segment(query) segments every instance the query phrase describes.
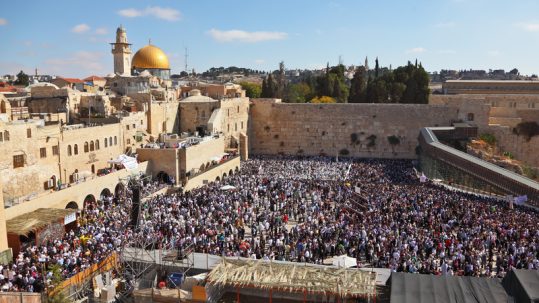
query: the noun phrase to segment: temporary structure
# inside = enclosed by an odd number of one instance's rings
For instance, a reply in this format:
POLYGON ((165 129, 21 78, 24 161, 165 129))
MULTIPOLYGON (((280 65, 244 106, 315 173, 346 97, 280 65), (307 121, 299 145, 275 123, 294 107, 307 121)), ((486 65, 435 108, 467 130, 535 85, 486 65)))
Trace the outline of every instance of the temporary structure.
POLYGON ((350 257, 346 255, 340 255, 342 256, 337 256, 333 257, 333 259, 332 263, 334 266, 348 268, 352 267, 357 265, 357 262, 355 258, 350 257))
POLYGON ((220 190, 231 190, 236 188, 236 187, 229 185, 225 185, 221 187, 220 190))
POLYGON ((208 284, 222 287, 229 286, 236 288, 253 288, 271 291, 327 295, 334 295, 342 297, 364 297, 376 295, 376 274, 355 269, 347 269, 287 262, 272 262, 260 260, 238 259, 223 259, 210 273, 207 280, 208 284))

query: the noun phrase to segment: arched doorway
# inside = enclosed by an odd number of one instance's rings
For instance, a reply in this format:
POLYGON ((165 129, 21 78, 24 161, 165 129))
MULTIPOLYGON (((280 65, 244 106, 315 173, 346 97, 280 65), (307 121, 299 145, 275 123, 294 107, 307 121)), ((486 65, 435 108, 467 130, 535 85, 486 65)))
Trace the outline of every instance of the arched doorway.
POLYGON ((231 168, 229 171, 229 174, 227 175, 232 176, 233 174, 233 172, 231 168))
POLYGON ((220 178, 218 175, 215 180, 217 182, 221 181, 220 180, 220 178))
POLYGON ((223 178, 222 176, 223 180, 227 177, 227 174, 225 173, 223 173, 223 178))
POLYGON ((100 200, 103 201, 108 201, 108 197, 112 196, 112 195, 111 191, 107 188, 105 188, 101 191, 100 196, 100 200))
POLYGON ((206 166, 205 166, 204 162, 203 165, 202 163, 199 169, 200 173, 201 172, 205 171, 206 166))
POLYGON ((90 194, 86 196, 83 202, 83 208, 86 209, 88 208, 93 209, 93 208, 96 203, 96 199, 94 195, 90 194))
POLYGON ((78 204, 74 201, 69 202, 66 206, 65 209, 74 209, 78 210, 78 204))
POLYGON ((122 196, 125 190, 125 188, 124 184, 120 182, 120 183, 117 184, 114 191, 116 199, 122 196))
POLYGON ((235 170, 236 175, 239 171, 239 167, 236 166, 235 169, 235 170))
POLYGON ((161 183, 170 183, 170 178, 168 174, 163 171, 161 171, 157 174, 156 179, 161 183))

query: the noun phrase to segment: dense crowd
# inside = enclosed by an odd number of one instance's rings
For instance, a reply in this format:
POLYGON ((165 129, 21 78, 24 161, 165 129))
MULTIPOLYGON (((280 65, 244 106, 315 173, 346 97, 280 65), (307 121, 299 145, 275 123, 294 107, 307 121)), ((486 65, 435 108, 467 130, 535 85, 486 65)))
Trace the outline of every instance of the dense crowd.
MULTIPOLYGON (((86 201, 84 207, 77 220, 77 227, 67 232, 62 239, 50 241, 44 245, 37 246, 33 243, 26 243, 20 253, 15 257, 12 263, 0 266, 0 291, 15 291, 38 292, 44 291, 45 285, 51 285, 56 275, 61 279, 68 278, 102 260, 121 247, 128 237, 127 230, 130 213, 132 191, 128 187, 118 199, 112 195, 103 197, 98 201, 86 201)), ((150 182, 142 178, 137 181, 141 187, 141 197, 147 196, 161 189, 167 185, 156 181, 150 182)))
MULTIPOLYGON (((539 269, 539 217, 536 211, 521 206, 511 210, 503 202, 450 190, 431 183, 420 183, 410 161, 388 160, 335 161, 329 158, 260 157, 243 162, 240 172, 192 191, 152 197, 143 202, 138 229, 128 227, 131 205, 129 189, 119 198, 109 197, 95 203, 88 203, 80 215, 77 228, 67 233, 64 238, 40 247, 30 246, 22 251, 14 261, 1 269, 0 286, 2 290, 40 291, 43 287, 41 272, 46 272, 46 279, 51 279, 51 265, 60 264, 63 277, 68 277, 98 261, 137 237, 153 243, 156 248, 186 253, 193 251, 225 256, 237 256, 269 260, 282 260, 323 264, 331 257, 344 254, 356 258, 358 266, 384 267, 396 271, 430 274, 502 277, 513 268, 539 269), (223 185, 230 185, 233 189, 223 190, 223 185)), ((143 185, 143 196, 160 189, 158 184, 143 185)))

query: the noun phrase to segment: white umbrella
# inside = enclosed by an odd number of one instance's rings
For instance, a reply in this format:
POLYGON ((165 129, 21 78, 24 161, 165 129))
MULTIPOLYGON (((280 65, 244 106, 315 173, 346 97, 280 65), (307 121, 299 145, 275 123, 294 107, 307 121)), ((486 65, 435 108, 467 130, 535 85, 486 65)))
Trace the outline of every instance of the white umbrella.
POLYGON ((356 259, 348 256, 346 255, 340 255, 342 256, 337 256, 333 257, 333 262, 331 263, 335 266, 347 268, 352 267, 357 265, 356 259))
POLYGON ((236 188, 236 187, 229 185, 225 185, 221 187, 220 190, 231 190, 236 188))

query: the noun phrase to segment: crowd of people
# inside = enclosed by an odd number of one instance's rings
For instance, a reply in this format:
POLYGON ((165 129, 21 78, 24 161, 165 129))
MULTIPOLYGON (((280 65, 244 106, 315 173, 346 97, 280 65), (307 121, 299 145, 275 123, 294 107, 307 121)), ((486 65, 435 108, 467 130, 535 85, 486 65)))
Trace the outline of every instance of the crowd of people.
MULTIPOLYGON (((154 248, 186 253, 191 251, 223 256, 237 256, 260 259, 324 264, 333 257, 346 254, 357 259, 357 265, 389 268, 393 271, 429 274, 502 277, 513 268, 539 269, 539 216, 535 210, 523 207, 511 209, 502 201, 450 190, 430 182, 420 183, 410 160, 377 160, 337 161, 333 158, 259 157, 243 162, 240 172, 191 191, 156 195, 143 200, 137 228, 129 225, 132 201, 129 188, 121 197, 110 197, 85 205, 78 219, 78 227, 60 239, 43 246, 28 246, 11 263, 0 268, 0 290, 39 291, 43 289, 43 273, 51 280, 51 265, 60 265, 64 277, 70 276, 141 238, 152 243, 154 248)), ((157 190, 161 185, 151 183, 142 185, 143 197, 157 190)))
MULTIPOLYGON (((103 260, 113 252, 119 250, 128 239, 128 227, 131 205, 132 191, 127 186, 118 198, 112 195, 101 197, 100 201, 86 201, 77 219, 77 227, 65 233, 64 238, 49 242, 44 245, 36 246, 30 239, 11 263, 0 266, 0 291, 10 291, 41 292, 57 278, 63 279, 68 278, 103 260)), ((157 181, 148 181, 144 178, 139 178, 136 182, 140 183, 142 197, 149 196, 167 185, 157 181)))

